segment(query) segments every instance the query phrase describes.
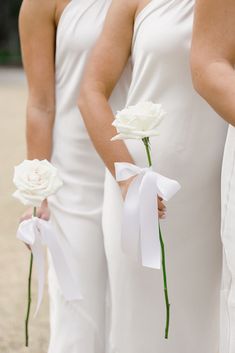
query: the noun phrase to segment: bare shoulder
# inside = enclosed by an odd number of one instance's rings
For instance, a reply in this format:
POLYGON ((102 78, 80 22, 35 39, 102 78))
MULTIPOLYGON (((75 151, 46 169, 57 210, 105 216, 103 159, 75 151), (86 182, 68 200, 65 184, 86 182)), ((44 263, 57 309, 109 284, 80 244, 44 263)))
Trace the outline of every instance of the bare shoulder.
POLYGON ((235 8, 235 2, 232 0, 196 0, 196 4, 195 9, 196 16, 199 16, 199 18, 205 17, 206 20, 207 17, 209 21, 205 21, 205 25, 209 22, 208 25, 214 25, 214 27, 216 27, 215 22, 212 21, 214 20, 219 21, 225 25, 226 27, 227 23, 231 23, 231 21, 235 22, 235 16, 234 18, 235 8))
POLYGON ((54 19, 57 6, 57 1, 59 0, 23 0, 20 11, 19 18, 20 25, 31 25, 33 26, 39 22, 45 21, 52 20, 54 19))
POLYGON ((111 12, 118 14, 122 14, 125 18, 129 17, 129 19, 134 20, 138 13, 142 11, 144 7, 148 5, 149 4, 151 0, 113 0, 112 3, 111 8, 111 12))
POLYGON ((123 8, 124 6, 126 10, 126 11, 130 11, 131 10, 136 9, 141 1, 142 0, 113 0, 112 3, 112 5, 118 6, 123 8))
POLYGON ((224 49, 227 44, 229 44, 234 48, 235 38, 234 34, 235 32, 235 0, 197 0, 196 2, 194 24, 194 31, 193 35, 194 41, 200 39, 201 42, 207 42, 209 48, 214 48, 217 52, 224 49))
POLYGON ((133 16, 136 12, 141 2, 141 0, 113 0, 111 5, 111 9, 114 11, 121 12, 124 14, 133 16))

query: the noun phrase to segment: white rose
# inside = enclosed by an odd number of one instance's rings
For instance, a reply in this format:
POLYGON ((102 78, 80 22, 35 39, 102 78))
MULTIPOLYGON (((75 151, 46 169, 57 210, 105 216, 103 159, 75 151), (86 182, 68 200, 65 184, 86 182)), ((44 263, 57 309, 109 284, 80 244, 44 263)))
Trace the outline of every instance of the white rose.
POLYGON ((60 178, 59 178, 57 169, 49 162, 46 160, 38 161, 40 160, 26 160, 19 165, 15 167, 14 177, 13 181, 17 189, 13 196, 21 201, 25 205, 31 205, 35 207, 39 207, 44 200, 51 195, 57 192, 57 191, 63 184, 60 178))
POLYGON ((142 139, 146 137, 154 136, 159 135, 158 131, 158 127, 166 114, 162 108, 162 104, 155 104, 151 102, 141 102, 133 106, 130 106, 122 110, 117 112, 116 118, 112 125, 116 127, 118 133, 119 134, 112 138, 112 141, 116 140, 125 139, 142 139))

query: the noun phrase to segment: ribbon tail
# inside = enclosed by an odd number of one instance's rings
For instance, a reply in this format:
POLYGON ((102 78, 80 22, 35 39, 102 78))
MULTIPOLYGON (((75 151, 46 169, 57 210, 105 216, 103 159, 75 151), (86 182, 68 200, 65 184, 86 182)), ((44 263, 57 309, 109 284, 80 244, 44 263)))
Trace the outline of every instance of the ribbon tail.
POLYGON ((139 187, 143 176, 137 176, 132 182, 129 187, 126 197, 124 205, 123 215, 122 236, 122 243, 123 251, 130 256, 136 260, 137 260, 139 252, 139 240, 140 231, 139 208, 139 187))
POLYGON ((163 176, 157 173, 153 172, 151 168, 143 168, 127 163, 115 163, 116 179, 118 181, 126 180, 132 176, 137 175, 129 187, 124 205, 122 235, 122 244, 124 252, 136 258, 141 252, 142 266, 160 270, 162 257, 160 240, 159 235, 159 223, 157 205, 157 195, 167 201, 173 197, 180 188, 180 184, 176 181, 163 176))
MULTIPOLYGON (((36 309, 34 315, 34 317, 36 317, 41 305, 43 297, 44 286, 45 282, 45 266, 44 249, 40 239, 40 234, 35 234, 36 236, 35 242, 32 246, 32 251, 34 259, 35 266, 37 274, 38 288, 38 296, 36 309)), ((34 231, 37 232, 39 231, 34 231)))
POLYGON ((34 221, 31 217, 31 219, 21 222, 17 230, 17 235, 16 233, 17 239, 19 239, 20 240, 31 247, 35 240, 35 232, 34 225, 34 221))
POLYGON ((44 252, 43 247, 41 242, 40 235, 39 231, 37 227, 38 221, 36 218, 32 218, 24 221, 19 225, 17 232, 17 238, 30 246, 32 251, 33 256, 37 274, 38 288, 38 295, 37 304, 35 312, 34 317, 36 316, 39 310, 42 300, 43 296, 43 292, 45 280, 45 273, 44 252))
POLYGON ((71 256, 71 254, 65 250, 64 246, 62 247, 59 242, 55 232, 54 232, 50 223, 44 224, 42 228, 43 235, 43 239, 46 244, 51 255, 56 275, 63 295, 67 301, 78 300, 82 299, 82 297, 78 283, 73 276, 72 272, 68 264, 69 259, 71 256))
POLYGON ((157 208, 157 199, 158 191, 156 185, 156 174, 150 172, 145 175, 142 182, 140 192, 140 210, 141 238, 141 246, 142 266, 155 269, 161 269, 161 249, 159 237, 159 222, 157 208))

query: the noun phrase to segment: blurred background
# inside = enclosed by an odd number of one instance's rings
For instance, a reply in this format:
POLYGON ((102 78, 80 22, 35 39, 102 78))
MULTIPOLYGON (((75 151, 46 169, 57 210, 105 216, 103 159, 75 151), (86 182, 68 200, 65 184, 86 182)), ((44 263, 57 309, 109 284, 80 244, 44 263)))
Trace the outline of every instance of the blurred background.
MULTIPOLYGON (((21 60, 18 32, 18 14, 22 0, 0 1, 0 114, 1 122, 0 155, 0 353, 21 353, 25 352, 34 353, 47 353, 49 329, 48 318, 48 307, 47 288, 45 294, 43 304, 38 315, 35 320, 31 314, 30 327, 30 346, 27 350, 24 346, 24 325, 27 297, 27 283, 29 260, 29 251, 16 238, 16 231, 19 217, 24 210, 17 200, 13 199, 11 195, 14 191, 12 180, 14 166, 20 163, 25 157, 25 112, 27 96, 27 88, 21 60)), ((36 280, 34 272, 32 315, 35 308, 37 292, 36 280)))
POLYGON ((12 0, 8 1, 1 1, 0 10, 0 65, 21 65, 20 49, 18 37, 18 17, 19 9, 21 4, 21 0, 12 0))

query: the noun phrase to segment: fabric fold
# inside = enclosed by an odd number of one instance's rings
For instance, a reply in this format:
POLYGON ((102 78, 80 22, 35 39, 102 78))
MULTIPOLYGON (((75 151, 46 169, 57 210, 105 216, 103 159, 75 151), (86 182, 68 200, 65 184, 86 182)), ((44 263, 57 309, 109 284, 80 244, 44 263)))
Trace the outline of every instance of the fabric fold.
POLYGON ((168 202, 180 189, 180 184, 176 181, 165 177, 153 171, 152 168, 141 168, 135 165, 128 163, 115 163, 116 179, 118 181, 123 181, 128 179, 131 177, 136 176, 129 187, 124 204, 122 234, 123 251, 138 260, 139 248, 140 247, 141 258, 143 266, 155 269, 161 269, 161 249, 159 237, 159 222, 157 208, 157 196, 168 202))
POLYGON ((40 219, 36 217, 32 217, 31 219, 23 221, 19 226, 17 233, 17 238, 27 244, 31 249, 33 256, 37 273, 38 287, 38 297, 35 315, 36 316, 39 310, 43 297, 43 293, 45 281, 45 247, 47 247, 51 255, 57 277, 62 293, 67 301, 80 300, 82 297, 78 283, 73 276, 68 264, 71 254, 64 248, 62 248, 57 238, 56 233, 50 222, 40 219))

